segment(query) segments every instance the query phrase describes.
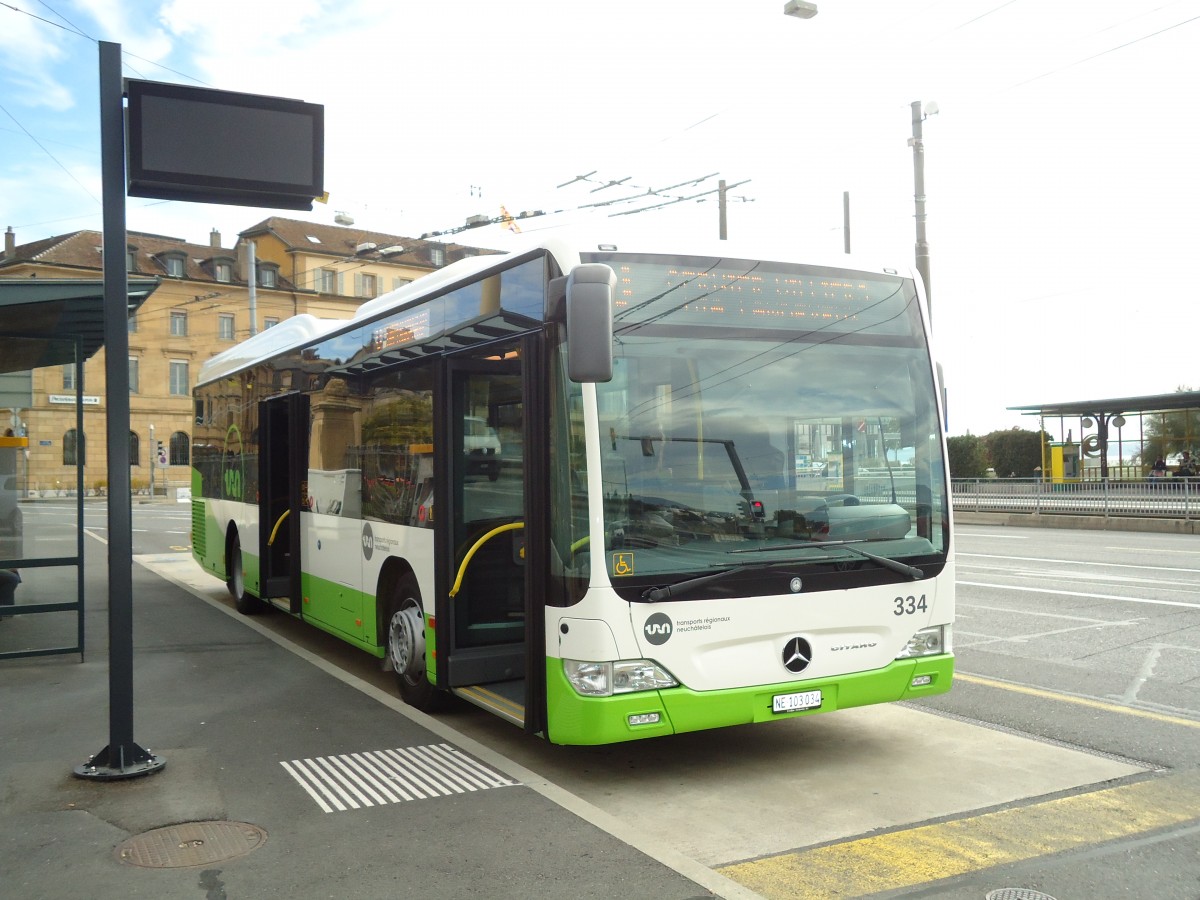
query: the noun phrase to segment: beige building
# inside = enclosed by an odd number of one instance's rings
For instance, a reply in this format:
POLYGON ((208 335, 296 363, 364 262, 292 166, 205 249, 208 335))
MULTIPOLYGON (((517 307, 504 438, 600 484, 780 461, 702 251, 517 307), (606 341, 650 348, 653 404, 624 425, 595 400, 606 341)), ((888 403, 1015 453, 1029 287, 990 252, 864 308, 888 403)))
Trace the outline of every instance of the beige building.
MULTIPOLYGON (((153 477, 156 487, 190 485, 191 432, 194 415, 191 392, 200 368, 208 358, 298 312, 326 318, 349 318, 362 302, 387 292, 459 258, 492 251, 363 230, 271 217, 242 232, 232 248, 223 247, 221 235, 213 230, 207 244, 130 231, 127 235, 127 264, 130 274, 157 276, 161 284, 129 319, 130 436, 131 482, 135 491, 147 491, 153 477)), ((8 429, 28 437, 27 489, 34 492, 67 491, 75 487, 77 458, 83 456, 85 492, 101 491, 106 487, 105 420, 105 365, 103 349, 82 366, 64 365, 34 370, 30 408, 18 410, 0 409, 0 435, 8 429), (76 385, 83 388, 83 435, 76 432, 76 385)), ((0 262, 0 279, 55 278, 98 278, 102 276, 101 232, 79 231, 21 245, 10 227, 0 262)))

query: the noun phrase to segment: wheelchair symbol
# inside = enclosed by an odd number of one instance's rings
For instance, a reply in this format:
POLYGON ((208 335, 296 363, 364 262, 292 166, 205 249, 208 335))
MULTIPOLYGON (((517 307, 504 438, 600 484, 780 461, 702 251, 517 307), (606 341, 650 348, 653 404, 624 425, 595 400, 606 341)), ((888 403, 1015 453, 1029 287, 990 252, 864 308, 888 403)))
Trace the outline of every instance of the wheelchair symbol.
POLYGON ((634 574, 633 553, 614 553, 613 558, 612 572, 614 576, 628 576, 634 574))

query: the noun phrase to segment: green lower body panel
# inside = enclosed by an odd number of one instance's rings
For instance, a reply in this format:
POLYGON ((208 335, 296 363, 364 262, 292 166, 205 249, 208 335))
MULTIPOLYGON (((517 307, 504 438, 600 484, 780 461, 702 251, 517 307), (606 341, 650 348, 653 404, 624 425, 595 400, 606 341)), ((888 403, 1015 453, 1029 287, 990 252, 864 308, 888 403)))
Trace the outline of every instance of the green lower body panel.
POLYGON ((815 714, 837 710, 935 695, 949 691, 953 680, 954 656, 949 654, 915 659, 898 660, 881 669, 831 678, 707 692, 692 691, 684 687, 603 697, 581 697, 566 679, 560 659, 547 658, 548 739, 555 744, 595 745, 815 714), (773 713, 773 698, 777 695, 821 690, 821 704, 818 708, 784 713, 773 713), (657 721, 645 720, 657 714, 657 721))

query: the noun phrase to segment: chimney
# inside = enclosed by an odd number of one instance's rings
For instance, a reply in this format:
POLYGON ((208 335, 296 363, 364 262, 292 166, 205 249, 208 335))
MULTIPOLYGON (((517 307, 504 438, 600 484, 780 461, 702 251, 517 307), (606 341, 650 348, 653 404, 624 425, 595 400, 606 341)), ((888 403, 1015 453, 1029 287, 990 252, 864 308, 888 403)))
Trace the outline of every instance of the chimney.
POLYGON ((210 247, 216 249, 221 249, 221 234, 217 229, 213 228, 210 233, 210 247))
POLYGON ((4 259, 15 258, 15 235, 12 226, 8 226, 5 233, 4 259))

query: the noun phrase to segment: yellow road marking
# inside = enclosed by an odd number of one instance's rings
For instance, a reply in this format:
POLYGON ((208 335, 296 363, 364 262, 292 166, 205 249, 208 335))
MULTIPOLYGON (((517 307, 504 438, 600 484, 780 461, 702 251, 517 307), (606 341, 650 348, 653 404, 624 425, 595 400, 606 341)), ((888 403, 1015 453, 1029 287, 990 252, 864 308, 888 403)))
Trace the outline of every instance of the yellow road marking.
POLYGON ((943 823, 909 829, 717 868, 719 872, 771 900, 862 896, 912 886, 1200 820, 1200 772, 1187 772, 943 823))
POLYGON ((1074 696, 1032 687, 955 672, 954 680, 1010 691, 1036 697, 1064 702, 1115 713, 1123 714, 1191 728, 1200 728, 1200 721, 1173 716, 1088 698, 1074 696))

